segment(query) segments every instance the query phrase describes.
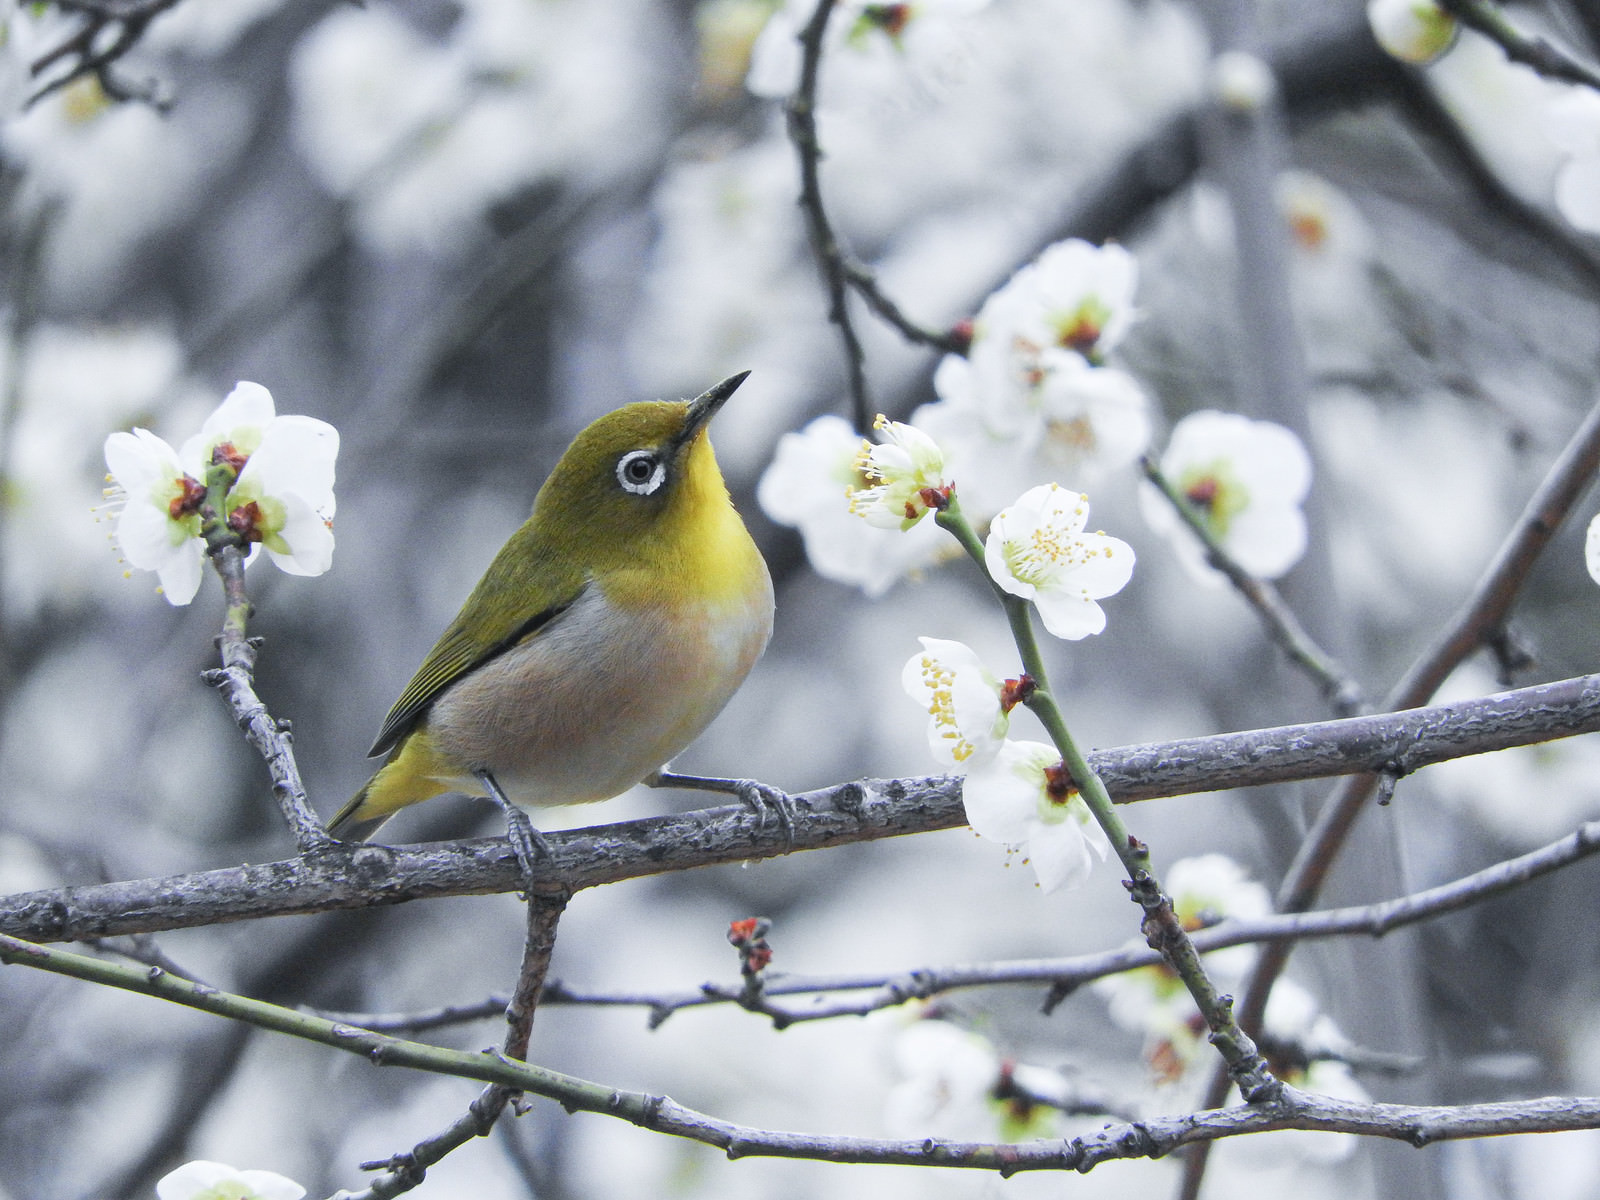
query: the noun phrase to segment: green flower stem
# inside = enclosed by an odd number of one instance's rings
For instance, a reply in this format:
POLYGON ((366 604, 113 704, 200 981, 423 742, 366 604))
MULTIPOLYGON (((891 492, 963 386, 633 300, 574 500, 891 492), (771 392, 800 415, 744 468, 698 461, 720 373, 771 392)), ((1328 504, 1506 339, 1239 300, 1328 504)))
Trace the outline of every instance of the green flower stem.
POLYGON ((1044 725, 1082 797, 1128 874, 1127 888, 1145 913, 1141 928, 1150 947, 1160 952, 1190 992, 1209 1027, 1211 1039, 1223 1057, 1243 1096, 1252 1102, 1275 1100, 1282 1089, 1252 1041, 1239 1027, 1232 1014, 1232 998, 1219 992, 1204 970, 1198 954, 1150 868, 1148 847, 1128 832, 1109 793, 1071 735, 1061 709, 1052 694, 1032 620, 1032 605, 1001 588, 988 571, 983 545, 952 494, 946 508, 935 515, 937 523, 953 535, 979 567, 1003 605, 1025 670, 1035 687, 1026 703, 1044 725))
POLYGON ((555 1099, 565 1107, 620 1116, 640 1124, 649 1125, 649 1098, 639 1093, 624 1092, 549 1069, 489 1053, 458 1051, 393 1037, 188 981, 159 968, 113 962, 0 935, 0 964, 27 966, 168 1001, 263 1028, 361 1055, 378 1065, 395 1065, 494 1084, 555 1099))

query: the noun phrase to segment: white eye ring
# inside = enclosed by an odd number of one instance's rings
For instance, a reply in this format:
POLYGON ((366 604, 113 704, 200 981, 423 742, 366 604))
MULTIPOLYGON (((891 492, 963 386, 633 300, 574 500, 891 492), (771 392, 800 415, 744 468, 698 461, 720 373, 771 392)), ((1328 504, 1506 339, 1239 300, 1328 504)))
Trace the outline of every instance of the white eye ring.
POLYGON ((637 495, 650 495, 657 491, 664 481, 666 474, 666 465, 654 450, 642 450, 629 451, 619 459, 616 469, 616 477, 624 490, 637 495))

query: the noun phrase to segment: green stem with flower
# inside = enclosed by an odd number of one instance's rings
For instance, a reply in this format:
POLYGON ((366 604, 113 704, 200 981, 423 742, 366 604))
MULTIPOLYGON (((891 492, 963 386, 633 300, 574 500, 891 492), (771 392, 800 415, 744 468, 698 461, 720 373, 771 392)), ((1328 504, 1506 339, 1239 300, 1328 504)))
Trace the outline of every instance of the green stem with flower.
POLYGON ((952 534, 971 558, 982 568, 1005 611, 1025 672, 1025 685, 1016 690, 1022 702, 1039 718, 1060 754, 1072 790, 1076 790, 1103 831, 1128 874, 1127 888, 1145 913, 1142 928, 1149 945, 1160 952, 1193 996, 1243 1096, 1254 1102, 1270 1102, 1278 1097, 1280 1088, 1251 1039, 1240 1029, 1233 1016, 1231 998, 1219 992, 1204 970, 1198 954, 1150 868, 1148 847, 1127 831, 1106 788, 1071 735, 1063 713, 1052 692, 1033 623, 1032 604, 1002 588, 987 569, 985 546, 962 512, 953 486, 921 488, 919 495, 940 526, 952 534))

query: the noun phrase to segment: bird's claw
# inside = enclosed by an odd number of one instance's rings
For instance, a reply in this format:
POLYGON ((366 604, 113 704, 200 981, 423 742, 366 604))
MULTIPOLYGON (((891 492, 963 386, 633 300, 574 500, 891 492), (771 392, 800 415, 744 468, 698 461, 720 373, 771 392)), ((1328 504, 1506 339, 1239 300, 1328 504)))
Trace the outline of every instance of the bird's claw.
POLYGON ((534 862, 542 856, 548 863, 553 857, 550 847, 523 810, 511 803, 501 790, 490 772, 480 769, 474 773, 485 787, 489 799, 501 809, 507 823, 507 837, 518 863, 522 886, 520 893, 523 899, 531 898, 537 874, 534 862))
POLYGON ((774 812, 785 834, 787 844, 792 848, 795 840, 795 813, 793 801, 787 793, 779 789, 752 779, 733 780, 733 791, 743 805, 749 808, 758 820, 758 829, 766 828, 768 810, 774 812))
POLYGON ((795 841, 795 809, 792 797, 780 789, 753 779, 737 779, 682 775, 664 768, 646 777, 643 781, 647 786, 693 789, 733 795, 757 817, 759 830, 766 828, 768 811, 775 812, 785 835, 787 845, 792 848, 795 841))

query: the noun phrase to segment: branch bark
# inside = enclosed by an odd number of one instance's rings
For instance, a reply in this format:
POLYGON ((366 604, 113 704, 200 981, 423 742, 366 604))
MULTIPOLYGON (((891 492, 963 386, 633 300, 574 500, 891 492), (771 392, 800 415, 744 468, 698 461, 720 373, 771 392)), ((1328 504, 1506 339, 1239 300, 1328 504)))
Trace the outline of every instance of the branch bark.
MULTIPOLYGON (((295 859, 153 879, 37 891, 0 898, 0 931, 35 942, 69 941, 278 916, 394 904, 424 898, 521 890, 522 878, 515 856, 503 838, 397 847, 343 844, 295 859)), ((1402 774, 1433 762, 1600 730, 1600 675, 1589 675, 1431 708, 1126 747, 1091 753, 1088 759, 1117 803, 1287 781, 1390 770, 1402 774)), ((550 895, 673 871, 965 825, 959 777, 854 781, 794 796, 793 832, 764 822, 741 805, 548 834, 549 872, 534 891, 550 895)))

